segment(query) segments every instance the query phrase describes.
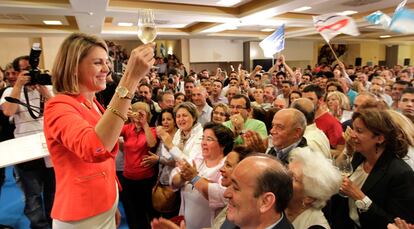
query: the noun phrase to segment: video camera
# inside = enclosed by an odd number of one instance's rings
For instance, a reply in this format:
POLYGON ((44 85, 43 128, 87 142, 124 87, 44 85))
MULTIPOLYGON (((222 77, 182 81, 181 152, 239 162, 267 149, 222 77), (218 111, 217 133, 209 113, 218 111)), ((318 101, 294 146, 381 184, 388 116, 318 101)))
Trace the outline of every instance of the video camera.
POLYGON ((51 76, 47 73, 42 71, 38 68, 39 64, 39 59, 41 52, 40 43, 34 43, 30 52, 30 53, 29 59, 30 69, 28 69, 30 78, 30 82, 26 84, 29 85, 37 85, 35 84, 44 85, 50 85, 52 84, 51 80, 51 76))

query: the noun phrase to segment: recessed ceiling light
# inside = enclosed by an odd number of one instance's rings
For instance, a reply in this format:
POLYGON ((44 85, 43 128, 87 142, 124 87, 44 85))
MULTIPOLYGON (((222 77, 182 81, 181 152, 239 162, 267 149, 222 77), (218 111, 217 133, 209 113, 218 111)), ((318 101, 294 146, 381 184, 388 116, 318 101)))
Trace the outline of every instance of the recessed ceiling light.
POLYGON ((241 2, 241 0, 221 0, 217 2, 217 5, 225 6, 227 7, 235 5, 241 2))
POLYGON ((227 30, 236 30, 239 28, 237 26, 233 25, 229 25, 224 28, 227 30))
POLYGON ((390 35, 382 35, 378 37, 382 38, 390 38, 392 36, 390 35))
POLYGON ((92 11, 88 12, 88 15, 93 16, 94 14, 94 12, 90 12, 92 11))
POLYGON ((133 23, 131 22, 118 22, 117 25, 120 26, 125 27, 129 27, 133 26, 133 23))
POLYGON ((263 32, 270 32, 275 30, 271 28, 266 28, 261 30, 263 32))
POLYGON ((357 11, 347 10, 339 13, 336 14, 339 15, 345 16, 354 14, 359 13, 357 11))
POLYGON ((43 20, 43 23, 47 25, 62 25, 62 22, 58 20, 43 20))
POLYGON ((293 10, 293 12, 302 12, 310 9, 313 7, 308 6, 304 6, 293 10))

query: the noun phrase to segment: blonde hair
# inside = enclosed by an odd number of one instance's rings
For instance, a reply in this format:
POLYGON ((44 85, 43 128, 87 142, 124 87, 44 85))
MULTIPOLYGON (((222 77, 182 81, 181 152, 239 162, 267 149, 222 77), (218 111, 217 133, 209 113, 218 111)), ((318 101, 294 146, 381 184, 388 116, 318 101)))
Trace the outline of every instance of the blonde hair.
POLYGON ((147 114, 147 121, 151 120, 152 115, 150 109, 149 105, 147 103, 143 102, 137 102, 131 105, 131 107, 133 112, 137 112, 139 110, 144 110, 147 114))
POLYGON ((402 133, 403 138, 407 139, 407 141, 410 146, 414 146, 414 124, 411 122, 412 121, 402 114, 394 110, 389 109, 385 111, 390 115, 391 118, 400 129, 402 133))
POLYGON ((339 100, 340 106, 342 110, 350 110, 350 103, 348 98, 344 93, 337 91, 332 92, 328 93, 326 97, 326 101, 331 97, 335 97, 339 100))
POLYGON ((74 94, 80 94, 79 88, 78 67, 81 61, 89 52, 93 47, 99 47, 103 48, 107 53, 108 51, 107 45, 104 40, 95 36, 82 33, 73 33, 63 41, 56 56, 54 64, 52 70, 52 77, 53 89, 55 93, 74 94))

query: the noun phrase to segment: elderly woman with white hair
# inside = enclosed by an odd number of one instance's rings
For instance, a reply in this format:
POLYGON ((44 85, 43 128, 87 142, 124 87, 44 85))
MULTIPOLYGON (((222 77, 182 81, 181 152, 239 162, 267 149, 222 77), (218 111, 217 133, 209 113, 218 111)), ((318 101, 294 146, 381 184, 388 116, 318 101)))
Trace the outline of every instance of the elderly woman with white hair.
POLYGON ((289 169, 292 173, 293 177, 293 196, 288 205, 286 213, 289 220, 295 228, 306 229, 310 228, 315 229, 320 228, 331 229, 321 209, 323 208, 332 195, 338 193, 342 180, 340 172, 332 165, 331 161, 327 159, 321 154, 313 152, 307 147, 303 148, 298 148, 292 151, 290 157, 289 169))

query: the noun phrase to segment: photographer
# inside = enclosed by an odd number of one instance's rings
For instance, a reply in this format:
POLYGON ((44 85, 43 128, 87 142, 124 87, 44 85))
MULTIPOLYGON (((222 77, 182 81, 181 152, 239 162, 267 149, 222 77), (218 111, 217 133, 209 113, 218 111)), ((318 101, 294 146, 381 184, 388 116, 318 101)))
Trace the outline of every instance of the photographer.
MULTIPOLYGON (((31 69, 34 67, 29 65, 29 56, 17 57, 13 62, 13 68, 17 75, 17 78, 13 86, 6 89, 3 94, 0 101, 0 107, 5 115, 13 118, 16 126, 14 133, 16 138, 43 132, 43 123, 42 108, 45 102, 52 97, 52 90, 51 86, 33 84, 33 80, 29 74, 33 74, 31 69), (12 97, 27 105, 25 106, 15 103, 7 102, 5 97, 12 97), (39 107, 40 110, 35 108, 32 110, 26 107, 39 107)), ((51 228, 51 222, 50 213, 53 203, 55 186, 54 173, 53 168, 47 168, 52 166, 48 157, 44 159, 39 159, 19 164, 15 166, 18 178, 25 195, 25 207, 24 212, 30 221, 31 228, 51 228)))

